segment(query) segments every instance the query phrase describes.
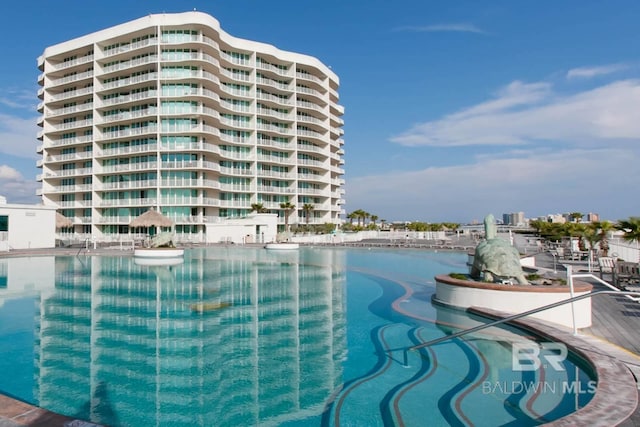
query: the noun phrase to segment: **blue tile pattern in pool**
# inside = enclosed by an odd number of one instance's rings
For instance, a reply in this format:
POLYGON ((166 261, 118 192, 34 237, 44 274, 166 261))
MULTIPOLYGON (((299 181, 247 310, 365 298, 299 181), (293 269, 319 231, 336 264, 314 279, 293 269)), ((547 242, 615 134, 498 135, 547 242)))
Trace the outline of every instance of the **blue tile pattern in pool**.
POLYGON ((559 370, 544 365, 534 371, 513 371, 511 356, 513 342, 534 342, 513 328, 494 328, 462 340, 452 340, 418 351, 407 351, 410 346, 444 335, 453 329, 475 326, 483 320, 452 309, 431 306, 434 275, 465 271, 467 254, 421 251, 306 248, 290 252, 228 247, 187 250, 183 262, 175 265, 139 265, 131 256, 0 258, 0 271, 7 283, 0 295, 0 391, 59 413, 113 426, 236 426, 240 425, 289 426, 441 426, 537 425, 564 416, 587 404, 592 396, 592 378, 578 360, 566 359, 559 370))

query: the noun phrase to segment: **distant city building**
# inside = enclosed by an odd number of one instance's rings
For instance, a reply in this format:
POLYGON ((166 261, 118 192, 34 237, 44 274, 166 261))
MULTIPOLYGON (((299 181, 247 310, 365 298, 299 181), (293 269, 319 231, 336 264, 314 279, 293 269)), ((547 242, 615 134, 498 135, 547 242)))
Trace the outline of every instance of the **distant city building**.
POLYGON ((236 38, 223 31, 215 18, 200 12, 151 15, 45 48, 38 60, 39 75, 39 141, 41 194, 44 205, 57 207, 59 212, 73 221, 72 232, 99 240, 110 240, 129 234, 129 222, 152 207, 174 220, 177 240, 195 241, 206 235, 207 225, 245 217, 259 204, 262 212, 277 214, 281 231, 287 218, 289 224, 339 224, 344 213, 343 107, 339 103, 339 80, 332 70, 314 57, 278 49, 268 44, 236 38), (280 206, 289 203, 296 207, 290 211, 280 206))
POLYGON ((546 216, 546 220, 547 222, 556 223, 560 223, 562 224, 567 222, 567 218, 562 214, 550 214, 546 216))
POLYGON ((600 221, 600 219, 599 214, 593 213, 588 213, 586 217, 586 220, 589 222, 596 222, 600 221))
POLYGON ((519 212, 515 213, 503 214, 503 225, 521 226, 525 226, 526 224, 525 215, 524 217, 524 212, 519 212))

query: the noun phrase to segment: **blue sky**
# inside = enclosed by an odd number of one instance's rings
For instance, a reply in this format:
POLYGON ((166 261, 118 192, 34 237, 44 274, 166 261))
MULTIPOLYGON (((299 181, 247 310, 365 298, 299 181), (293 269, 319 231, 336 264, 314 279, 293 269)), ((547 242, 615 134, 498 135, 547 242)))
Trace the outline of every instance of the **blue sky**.
POLYGON ((45 47, 152 13, 177 12, 195 9, 213 15, 232 36, 270 43, 278 48, 316 56, 341 78, 341 103, 345 108, 346 212, 363 209, 387 221, 400 220, 470 222, 492 212, 498 219, 502 213, 524 211, 527 217, 566 212, 597 212, 605 219, 616 220, 640 215, 640 29, 640 2, 633 0, 442 1, 422 0, 326 0, 321 2, 281 1, 113 1, 109 2, 26 0, 4 4, 0 21, 6 37, 0 47, 0 145, 0 193, 13 203, 36 203, 36 136, 37 74, 36 60, 45 47))

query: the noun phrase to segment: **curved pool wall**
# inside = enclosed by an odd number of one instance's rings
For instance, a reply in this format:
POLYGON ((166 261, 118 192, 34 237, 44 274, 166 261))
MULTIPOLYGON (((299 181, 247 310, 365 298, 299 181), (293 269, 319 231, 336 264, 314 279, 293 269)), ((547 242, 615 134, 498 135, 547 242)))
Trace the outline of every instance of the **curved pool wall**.
MULTIPOLYGON (((518 314, 571 298, 571 293, 569 287, 560 285, 548 286, 518 285, 520 284, 506 285, 458 279, 445 275, 437 275, 435 300, 439 303, 459 308, 484 307, 518 314)), ((532 317, 552 322, 567 327, 574 327, 574 319, 576 328, 586 328, 591 326, 591 298, 586 298, 575 302, 532 314, 532 317)), ((574 282, 574 296, 579 296, 591 293, 593 286, 583 282, 574 282)))
POLYGON ((57 412, 106 424, 142 425, 167 423, 173 425, 237 425, 334 425, 364 422, 368 425, 460 424, 493 425, 498 421, 534 426, 567 415, 590 402, 592 395, 543 395, 512 390, 484 393, 487 381, 541 381, 590 381, 587 371, 576 372, 569 362, 565 373, 541 372, 525 374, 511 372, 508 355, 513 341, 531 342, 521 332, 510 328, 492 328, 484 339, 458 340, 418 352, 405 351, 408 347, 442 335, 443 316, 452 311, 429 304, 435 291, 432 276, 464 268, 465 255, 412 251, 384 251, 311 249, 289 252, 225 248, 187 251, 182 265, 139 266, 129 257, 38 257, 39 272, 32 269, 34 259, 0 259, 6 285, 0 288, 4 304, 0 306, 0 368, 15 375, 0 381, 1 391, 57 412), (211 303, 213 310, 195 311, 193 305, 211 303))

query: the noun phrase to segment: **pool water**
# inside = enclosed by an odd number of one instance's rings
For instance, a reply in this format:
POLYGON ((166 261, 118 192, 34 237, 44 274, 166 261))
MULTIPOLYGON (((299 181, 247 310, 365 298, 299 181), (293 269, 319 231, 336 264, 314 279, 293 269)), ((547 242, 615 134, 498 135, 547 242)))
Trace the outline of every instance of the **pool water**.
POLYGON ((66 415, 113 426, 339 426, 457 426, 536 425, 562 417, 587 404, 593 395, 591 374, 578 359, 566 358, 559 369, 543 365, 532 371, 513 370, 511 349, 514 342, 535 344, 527 335, 509 327, 493 328, 468 338, 451 340, 419 351, 407 351, 408 347, 484 321, 459 311, 431 305, 434 275, 466 271, 467 254, 449 252, 313 248, 288 251, 224 247, 186 250, 184 262, 174 265, 140 265, 130 256, 59 256, 0 259, 0 359, 0 392, 66 415))

